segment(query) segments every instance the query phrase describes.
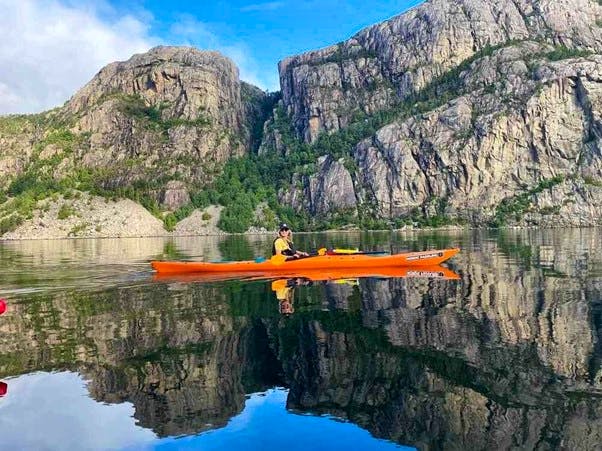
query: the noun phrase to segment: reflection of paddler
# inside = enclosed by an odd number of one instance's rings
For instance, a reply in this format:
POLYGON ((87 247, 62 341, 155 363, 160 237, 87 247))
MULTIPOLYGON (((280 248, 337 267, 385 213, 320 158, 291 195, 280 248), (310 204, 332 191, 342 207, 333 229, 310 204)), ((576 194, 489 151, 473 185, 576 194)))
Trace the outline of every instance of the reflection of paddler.
POLYGON ((294 289, 295 283, 294 279, 286 280, 288 279, 280 279, 272 282, 271 288, 273 292, 274 291, 279 302, 279 310, 281 314, 290 314, 294 313, 293 300, 294 289))
POLYGON ((272 282, 271 288, 275 293, 278 300, 286 300, 291 298, 293 292, 294 280, 292 284, 289 284, 289 280, 285 279, 280 279, 272 282))
POLYGON ((274 291, 279 302, 279 309, 282 314, 292 314, 294 311, 293 303, 294 287, 301 285, 311 285, 312 281, 305 278, 299 277, 300 278, 283 279, 279 279, 272 282, 271 289, 274 291))

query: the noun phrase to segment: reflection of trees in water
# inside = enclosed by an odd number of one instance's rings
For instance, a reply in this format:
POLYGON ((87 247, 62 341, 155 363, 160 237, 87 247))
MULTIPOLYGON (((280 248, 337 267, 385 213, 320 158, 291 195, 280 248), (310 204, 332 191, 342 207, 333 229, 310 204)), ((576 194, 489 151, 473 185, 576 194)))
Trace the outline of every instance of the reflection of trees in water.
POLYGON ((586 249, 566 251, 568 242, 558 239, 536 241, 516 237, 478 241, 479 251, 462 253, 452 262, 462 276, 461 282, 417 279, 361 280, 359 286, 318 284, 298 288, 294 315, 282 319, 269 283, 182 284, 178 291, 165 284, 111 289, 96 293, 69 292, 58 295, 41 295, 15 306, 1 330, 0 372, 4 375, 54 368, 77 368, 91 378, 90 389, 93 398, 110 402, 133 401, 140 423, 162 435, 187 434, 222 425, 244 407, 244 394, 280 384, 290 388, 289 409, 333 414, 350 419, 379 436, 429 449, 442 448, 594 448, 602 436, 601 372, 602 278, 595 255, 602 238, 594 238, 586 249))

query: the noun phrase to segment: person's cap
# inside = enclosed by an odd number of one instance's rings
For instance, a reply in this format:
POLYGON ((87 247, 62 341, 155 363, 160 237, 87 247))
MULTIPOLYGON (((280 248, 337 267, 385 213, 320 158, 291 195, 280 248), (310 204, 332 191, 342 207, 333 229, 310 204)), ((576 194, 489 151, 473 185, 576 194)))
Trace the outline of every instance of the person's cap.
POLYGON ((279 231, 280 230, 290 229, 288 225, 285 223, 280 223, 279 227, 279 231))

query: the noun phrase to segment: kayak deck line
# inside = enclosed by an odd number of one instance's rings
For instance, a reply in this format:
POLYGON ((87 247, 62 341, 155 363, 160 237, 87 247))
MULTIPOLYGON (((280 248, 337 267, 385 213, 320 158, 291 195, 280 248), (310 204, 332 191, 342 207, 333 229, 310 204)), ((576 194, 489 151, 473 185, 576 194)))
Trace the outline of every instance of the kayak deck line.
POLYGON ((402 253, 390 255, 370 255, 354 254, 314 256, 287 261, 277 264, 269 260, 258 262, 253 260, 233 262, 193 262, 171 261, 151 261, 151 266, 157 273, 164 274, 196 273, 253 272, 260 272, 283 273, 300 270, 328 270, 391 267, 410 267, 433 266, 438 265, 456 255, 460 250, 459 248, 402 253))

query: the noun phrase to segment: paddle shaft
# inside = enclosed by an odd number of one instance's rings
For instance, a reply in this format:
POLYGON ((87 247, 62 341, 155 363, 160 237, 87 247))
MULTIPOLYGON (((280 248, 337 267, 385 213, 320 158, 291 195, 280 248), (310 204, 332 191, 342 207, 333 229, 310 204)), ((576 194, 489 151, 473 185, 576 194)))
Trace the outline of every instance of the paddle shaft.
POLYGON ((327 252, 326 254, 312 253, 309 256, 305 257, 299 257, 302 258, 306 258, 318 256, 329 255, 345 256, 362 255, 371 255, 386 254, 389 252, 383 251, 372 251, 370 252, 363 252, 347 253, 327 252))
POLYGON ((366 252, 344 253, 340 253, 334 252, 322 254, 318 252, 314 252, 306 256, 301 256, 296 258, 282 254, 277 254, 271 257, 270 260, 274 265, 280 265, 287 261, 291 261, 301 259, 305 259, 310 258, 327 255, 347 256, 360 255, 372 255, 385 254, 388 252, 382 251, 375 251, 373 252, 366 252))

